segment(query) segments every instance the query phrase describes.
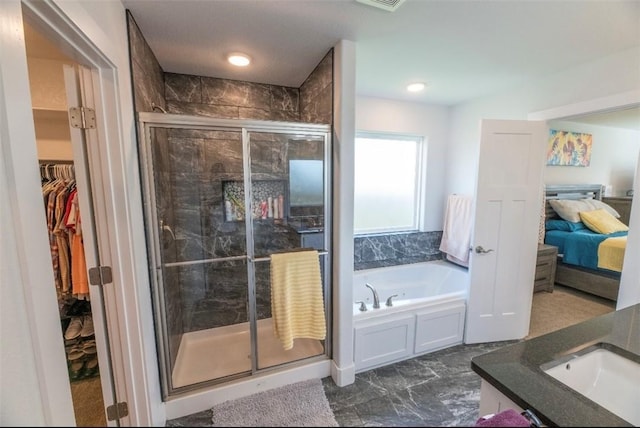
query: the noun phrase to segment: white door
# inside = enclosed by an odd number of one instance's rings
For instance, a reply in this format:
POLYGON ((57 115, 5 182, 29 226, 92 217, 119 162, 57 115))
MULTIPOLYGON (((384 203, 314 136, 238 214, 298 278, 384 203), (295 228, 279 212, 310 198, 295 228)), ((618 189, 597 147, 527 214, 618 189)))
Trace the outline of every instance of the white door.
POLYGON ((470 276, 470 286, 465 333, 465 343, 476 343, 520 339, 528 334, 536 260, 539 222, 543 197, 543 171, 547 130, 545 121, 522 121, 482 120, 481 125, 481 137, 475 196, 475 211, 469 268, 470 276))
MULTIPOLYGON (((86 115, 77 110, 70 114, 70 132, 81 216, 82 238, 87 269, 103 266, 110 266, 108 251, 100 251, 99 239, 109 239, 105 234, 104 217, 104 197, 99 180, 101 164, 95 120, 91 118, 89 112, 95 110, 96 101, 93 92, 93 77, 90 70, 82 66, 71 67, 65 64, 64 69, 65 87, 68 107, 74 109, 82 107, 88 109, 86 115), (78 128, 76 120, 84 118, 84 124, 78 128)), ((90 274, 90 292, 91 310, 94 327, 100 378, 105 409, 105 417, 108 426, 117 426, 128 425, 128 418, 123 407, 114 404, 126 402, 123 386, 125 382, 116 382, 119 363, 119 338, 114 305, 107 302, 114 301, 112 284, 107 275, 91 275, 100 272, 94 269, 90 274)), ((108 271, 102 270, 102 274, 108 274, 108 271)))

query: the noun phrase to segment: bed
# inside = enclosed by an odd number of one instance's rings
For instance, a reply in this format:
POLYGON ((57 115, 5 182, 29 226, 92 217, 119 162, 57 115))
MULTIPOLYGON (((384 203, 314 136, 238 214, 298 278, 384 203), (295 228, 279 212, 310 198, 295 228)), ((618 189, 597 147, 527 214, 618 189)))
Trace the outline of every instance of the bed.
POLYGON ((585 185, 547 185, 545 191, 545 222, 544 243, 558 247, 558 256, 555 283, 577 289, 601 297, 615 301, 617 298, 628 227, 618 220, 619 214, 611 207, 601 201, 602 184, 589 184, 585 185))

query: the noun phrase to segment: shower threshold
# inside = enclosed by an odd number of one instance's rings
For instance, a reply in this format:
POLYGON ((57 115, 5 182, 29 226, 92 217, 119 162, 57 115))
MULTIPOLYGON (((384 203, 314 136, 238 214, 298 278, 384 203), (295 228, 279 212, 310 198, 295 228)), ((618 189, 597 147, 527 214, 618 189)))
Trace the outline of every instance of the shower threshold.
MULTIPOLYGON (((249 322, 187 333, 183 335, 172 376, 173 387, 177 388, 244 372, 251 372, 251 357, 249 329, 249 322)), ((266 368, 314 356, 324 354, 324 348, 322 342, 314 339, 296 339, 293 348, 289 350, 284 350, 279 340, 274 334, 272 318, 257 320, 258 368, 266 368)))

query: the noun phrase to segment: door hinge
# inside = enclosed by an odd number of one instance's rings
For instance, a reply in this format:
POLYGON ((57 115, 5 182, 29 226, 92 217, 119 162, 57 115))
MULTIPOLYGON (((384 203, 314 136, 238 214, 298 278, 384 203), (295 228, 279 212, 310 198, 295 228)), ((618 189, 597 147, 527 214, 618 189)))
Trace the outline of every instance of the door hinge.
POLYGON ((84 129, 92 129, 96 128, 96 119, 95 110, 90 108, 84 107, 70 107, 69 110, 69 115, 71 126, 75 128, 84 129))
POLYGON ((110 266, 99 266, 97 267, 93 267, 88 270, 89 278, 89 283, 92 285, 104 285, 108 284, 112 282, 112 271, 110 266))
POLYGON ((128 407, 126 402, 122 402, 106 407, 107 420, 111 421, 120 419, 128 415, 128 407))

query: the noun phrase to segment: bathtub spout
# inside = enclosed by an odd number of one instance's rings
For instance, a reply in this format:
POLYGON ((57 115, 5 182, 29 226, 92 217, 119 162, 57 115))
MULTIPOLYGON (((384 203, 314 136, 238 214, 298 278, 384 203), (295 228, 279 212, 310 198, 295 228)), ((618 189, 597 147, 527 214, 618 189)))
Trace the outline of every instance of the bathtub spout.
POLYGON ((366 283, 365 286, 371 290, 373 294, 374 303, 373 304, 373 308, 376 309, 380 308, 379 297, 377 292, 373 286, 372 286, 368 283, 366 283))

